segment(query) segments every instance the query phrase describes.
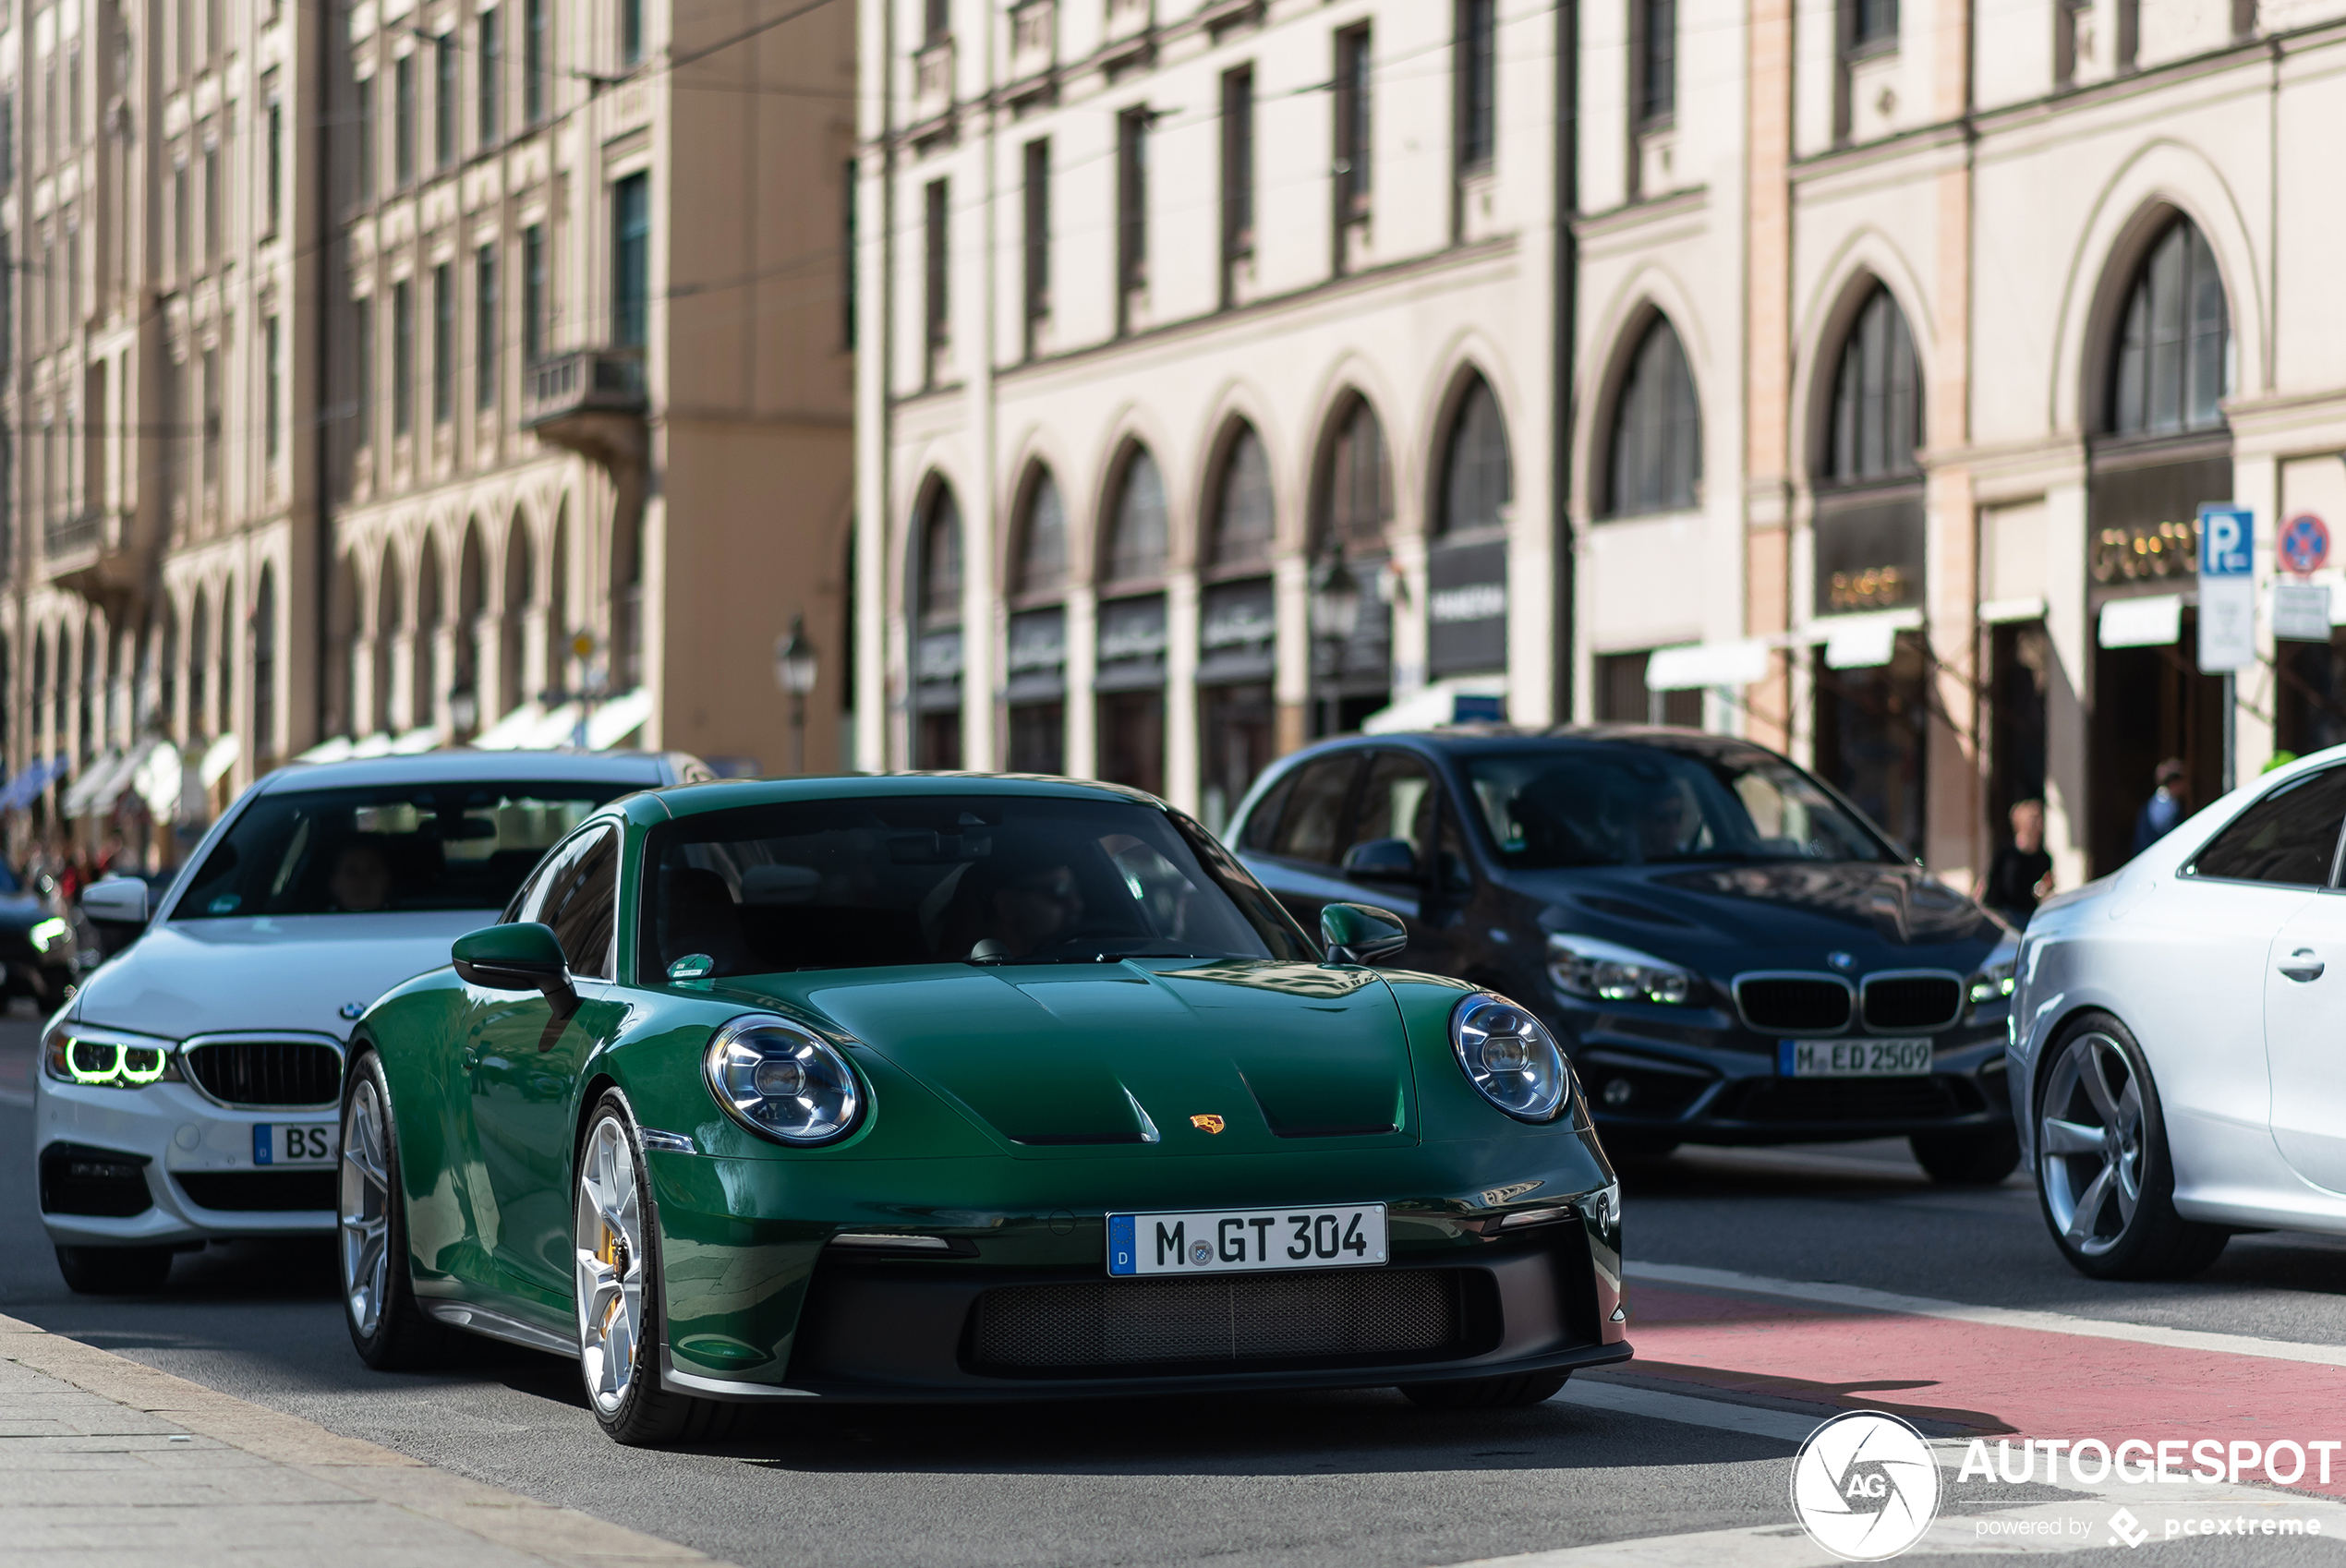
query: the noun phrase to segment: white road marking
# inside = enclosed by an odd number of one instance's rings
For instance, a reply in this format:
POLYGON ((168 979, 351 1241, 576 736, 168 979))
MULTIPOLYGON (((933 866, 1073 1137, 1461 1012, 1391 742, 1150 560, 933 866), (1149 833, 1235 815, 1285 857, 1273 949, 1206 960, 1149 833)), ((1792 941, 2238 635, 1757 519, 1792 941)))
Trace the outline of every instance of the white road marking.
POLYGON ((1835 1283, 1790 1281, 1702 1267, 1631 1262, 1625 1271, 1632 1282, 1642 1279, 1657 1284, 1745 1292, 1859 1309, 2179 1349, 2346 1367, 2346 1345, 2327 1345, 2087 1318, 2066 1313, 1980 1306, 1896 1294, 1835 1283))
POLYGON ((1796 1446, 1815 1429, 1821 1418, 1720 1400, 1575 1378, 1555 1397, 1555 1401, 1602 1411, 1643 1417, 1780 1439, 1796 1446))

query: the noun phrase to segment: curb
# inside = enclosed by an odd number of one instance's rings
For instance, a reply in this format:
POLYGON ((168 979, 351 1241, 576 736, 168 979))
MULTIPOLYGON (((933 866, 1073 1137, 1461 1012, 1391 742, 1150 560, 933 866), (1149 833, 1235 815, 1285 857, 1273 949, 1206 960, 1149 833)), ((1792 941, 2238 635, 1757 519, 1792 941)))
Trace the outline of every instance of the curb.
POLYGON ((162 1417, 177 1426, 367 1500, 465 1532, 495 1550, 568 1568, 635 1563, 728 1566, 702 1553, 570 1509, 548 1504, 453 1474, 380 1445, 338 1435, 311 1421, 258 1405, 20 1321, 0 1315, 0 1363, 14 1363, 122 1406, 162 1417))

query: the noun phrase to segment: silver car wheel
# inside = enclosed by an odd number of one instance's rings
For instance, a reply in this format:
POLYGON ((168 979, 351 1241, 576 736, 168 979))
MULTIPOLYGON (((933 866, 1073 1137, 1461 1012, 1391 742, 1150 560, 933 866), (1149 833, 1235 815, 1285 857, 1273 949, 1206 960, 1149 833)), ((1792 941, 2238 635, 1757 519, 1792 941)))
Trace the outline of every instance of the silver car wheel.
POLYGON ((588 1134, 578 1179, 574 1235, 582 1369, 588 1393, 604 1416, 617 1412, 635 1378, 644 1322, 644 1240, 635 1159, 624 1128, 614 1116, 599 1118, 588 1134))
POLYGON ((2089 1031, 2069 1042, 2047 1080, 2038 1128, 2042 1192, 2049 1212, 2066 1244, 2086 1257, 2105 1255, 2124 1239, 2142 1197, 2146 1134, 2143 1096, 2134 1067, 2118 1042, 2106 1033, 2089 1031))
POLYGON ((389 1280, 388 1226, 390 1194, 381 1104, 374 1082, 363 1080, 354 1090, 344 1116, 338 1210, 341 1272, 346 1309, 361 1338, 372 1338, 381 1324, 389 1280))

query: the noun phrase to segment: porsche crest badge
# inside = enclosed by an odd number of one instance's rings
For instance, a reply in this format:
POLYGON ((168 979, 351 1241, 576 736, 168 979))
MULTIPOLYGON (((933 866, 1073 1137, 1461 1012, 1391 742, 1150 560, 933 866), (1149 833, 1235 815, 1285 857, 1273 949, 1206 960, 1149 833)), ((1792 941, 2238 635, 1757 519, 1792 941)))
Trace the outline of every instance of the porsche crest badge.
POLYGON ((1192 1126, 1210 1134, 1217 1134, 1224 1130, 1227 1124, 1225 1119, 1221 1115, 1209 1113, 1193 1116, 1190 1118, 1192 1126))

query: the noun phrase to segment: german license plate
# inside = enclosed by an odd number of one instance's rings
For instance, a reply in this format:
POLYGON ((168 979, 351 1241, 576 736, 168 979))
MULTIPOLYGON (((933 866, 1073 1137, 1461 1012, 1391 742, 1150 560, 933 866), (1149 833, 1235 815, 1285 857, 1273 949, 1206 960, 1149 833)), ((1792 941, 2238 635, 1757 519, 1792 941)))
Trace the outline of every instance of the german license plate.
POLYGON ((316 1165, 332 1163, 337 1155, 338 1129, 333 1122, 301 1124, 255 1124, 252 1129, 252 1158, 254 1165, 262 1167, 316 1165))
POLYGON ((1110 1275, 1194 1274, 1385 1264, 1387 1260, 1386 1208, 1382 1204, 1155 1213, 1112 1213, 1107 1216, 1107 1265, 1110 1275))
POLYGON ((1783 1040, 1779 1047, 1779 1076, 1812 1078, 1861 1078, 1915 1076, 1929 1074, 1933 1065, 1932 1042, 1927 1038, 1887 1038, 1857 1040, 1783 1040))

